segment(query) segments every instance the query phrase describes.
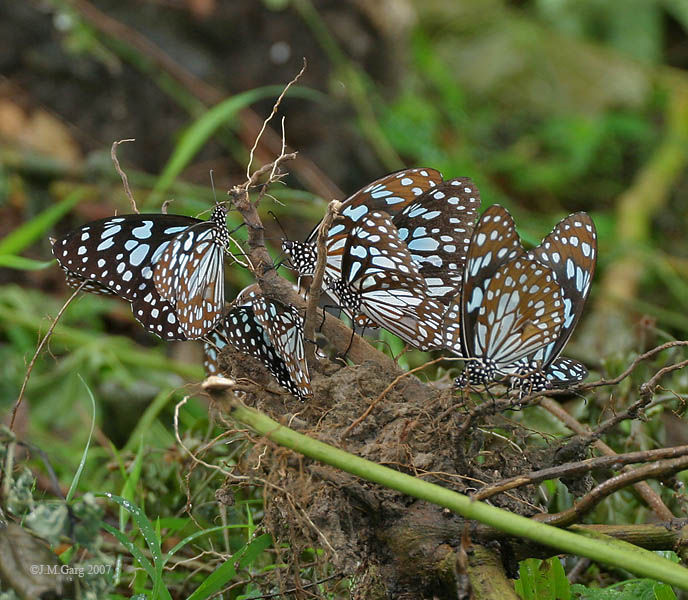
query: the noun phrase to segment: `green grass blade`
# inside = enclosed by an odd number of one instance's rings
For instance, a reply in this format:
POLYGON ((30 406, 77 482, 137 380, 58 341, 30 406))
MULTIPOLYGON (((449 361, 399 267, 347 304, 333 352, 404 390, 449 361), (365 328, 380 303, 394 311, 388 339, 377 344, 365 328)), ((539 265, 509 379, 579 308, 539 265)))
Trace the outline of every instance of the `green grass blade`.
POLYGON ((173 555, 190 542, 204 535, 209 534, 227 529, 242 529, 246 526, 242 524, 238 524, 236 525, 226 525, 218 526, 201 530, 189 535, 179 542, 167 552, 164 560, 165 564, 169 559, 173 555))
POLYGON ((154 566, 152 580, 153 578, 154 588, 152 597, 156 599, 161 596, 166 600, 171 598, 162 581, 163 562, 163 558, 161 550, 160 538, 157 534, 152 524, 145 514, 144 511, 135 504, 125 498, 107 492, 102 495, 112 500, 129 513, 138 526, 148 547, 152 557, 154 566))
MULTIPOLYGON (((121 497, 130 502, 133 502, 135 490, 139 480, 143 462, 142 460, 144 447, 142 438, 141 437, 138 451, 130 472, 125 481, 121 493, 121 497)), ((120 512, 119 517, 120 527, 120 531, 124 531, 128 518, 129 512, 125 507, 120 505, 120 512)))
MULTIPOLYGON (((219 127, 232 121, 240 110, 261 99, 272 96, 277 96, 284 90, 283 86, 272 85, 258 88, 235 95, 221 102, 208 110, 198 119, 190 125, 182 135, 154 188, 145 203, 148 207, 160 204, 162 197, 174 180, 188 164, 219 127)), ((299 96, 309 99, 317 99, 322 96, 314 90, 301 87, 292 87, 289 92, 293 96, 299 96)))
POLYGON ((0 267, 31 271, 42 270, 53 265, 55 261, 39 261, 23 257, 10 254, 0 254, 0 267))
POLYGON ((85 464, 92 437, 94 430, 96 414, 96 406, 94 397, 89 387, 81 376, 82 375, 77 375, 86 389, 90 399, 92 410, 91 427, 87 441, 78 467, 66 496, 66 503, 70 502, 76 489, 79 480, 85 464))
POLYGON ((266 534, 257 538, 239 550, 230 558, 206 578, 201 584, 186 600, 206 600, 221 589, 236 576, 236 567, 237 561, 242 568, 252 563, 256 556, 262 552, 270 545, 271 541, 270 535, 266 534))
POLYGON ((21 252, 44 235, 46 231, 64 215, 68 213, 85 196, 86 190, 82 188, 77 188, 56 204, 48 208, 32 219, 11 232, 0 241, 0 254, 5 255, 17 254, 21 252))
POLYGON ((255 539, 247 546, 245 551, 239 561, 240 568, 246 568, 253 564, 257 557, 261 555, 265 550, 271 546, 272 542, 272 537, 268 534, 263 534, 255 539))
POLYGON ((150 562, 137 546, 123 533, 114 527, 107 523, 103 522, 102 526, 106 531, 112 535, 126 548, 139 564, 146 572, 153 581, 155 577, 155 571, 152 564, 150 562))

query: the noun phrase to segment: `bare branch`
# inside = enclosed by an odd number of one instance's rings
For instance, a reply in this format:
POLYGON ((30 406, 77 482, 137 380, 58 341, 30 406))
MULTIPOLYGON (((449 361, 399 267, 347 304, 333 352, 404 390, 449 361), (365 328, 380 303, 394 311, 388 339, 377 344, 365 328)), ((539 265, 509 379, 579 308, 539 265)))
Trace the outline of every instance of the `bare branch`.
POLYGON ((688 468, 688 455, 676 459, 660 461, 624 472, 609 479, 596 487, 583 497, 571 508, 556 514, 544 514, 534 515, 534 519, 551 525, 562 526, 570 525, 582 517, 608 496, 617 491, 632 484, 651 478, 658 479, 666 477, 688 468))
MULTIPOLYGON (((252 176, 251 173, 251 168, 253 161, 255 151, 268 124, 277 112, 283 98, 291 86, 296 83, 305 71, 307 66, 307 62, 304 56, 303 61, 303 66, 296 76, 288 83, 274 104, 270 115, 265 119, 261 128, 256 137, 253 145, 250 151, 249 161, 247 165, 246 177, 250 180, 252 176)), ((284 141, 284 134, 282 137, 283 142, 281 155, 283 155, 285 146, 284 141)))
POLYGON ((117 146, 123 143, 136 141, 134 139, 124 139, 113 142, 111 149, 111 157, 116 170, 121 177, 126 194, 132 207, 133 213, 140 214, 131 191, 126 173, 122 170, 116 155, 117 146))
MULTIPOLYGON (((664 503, 657 492, 656 492, 645 481, 641 481, 634 484, 635 489, 657 516, 660 520, 669 520, 675 517, 664 503)), ((573 431, 581 436, 589 436, 591 432, 587 427, 583 425, 561 407, 559 403, 552 399, 545 398, 541 401, 540 405, 557 418, 573 431)), ((616 452, 601 440, 597 439, 592 443, 599 451, 608 456, 616 456, 616 452)))
POLYGON ((617 455, 597 457, 575 462, 562 464, 552 467, 505 479, 485 487, 471 496, 475 500, 484 500, 502 492, 527 485, 532 485, 550 479, 579 476, 596 469, 617 469, 623 465, 675 458, 688 455, 688 445, 633 452, 617 455))

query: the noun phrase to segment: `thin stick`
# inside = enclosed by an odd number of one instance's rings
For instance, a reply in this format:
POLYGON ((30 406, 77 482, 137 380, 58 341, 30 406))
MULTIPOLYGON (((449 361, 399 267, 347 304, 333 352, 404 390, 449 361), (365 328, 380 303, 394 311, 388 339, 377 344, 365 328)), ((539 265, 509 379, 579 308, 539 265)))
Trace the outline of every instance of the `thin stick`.
POLYGON ((596 487, 583 497, 572 507, 559 513, 551 514, 539 514, 532 518, 551 525, 568 526, 583 516, 608 496, 617 491, 632 484, 642 481, 649 478, 658 479, 666 477, 680 471, 685 470, 688 465, 688 455, 670 460, 660 461, 624 472, 609 479, 596 487))
POLYGON ((505 479, 485 487, 470 497, 479 500, 484 500, 502 492, 527 485, 537 484, 545 480, 566 477, 578 476, 596 469, 609 468, 616 469, 623 465, 675 458, 688 455, 688 444, 675 447, 633 452, 616 455, 597 457, 575 462, 562 464, 552 467, 505 479))
MULTIPOLYGON (((660 520, 667 521, 673 519, 674 515, 664 503, 660 497, 646 481, 640 481, 634 484, 634 488, 658 517, 660 520)), ((548 398, 544 398, 540 405, 557 418, 573 431, 580 435, 588 435, 591 433, 589 429, 564 410, 558 402, 548 398)), ((616 456, 616 452, 603 441, 598 439, 593 444, 596 448, 604 454, 610 456, 616 456)))
POLYGON ((128 197, 134 213, 139 214, 139 211, 131 191, 126 173, 122 170, 116 155, 117 146, 123 143, 136 141, 134 139, 124 139, 113 142, 111 149, 111 157, 115 167, 122 180, 126 195, 128 197))
MULTIPOLYGON (((328 256, 326 244, 327 237, 333 221, 340 209, 341 202, 334 200, 329 203, 325 216, 319 227, 317 242, 317 260, 313 278, 309 287, 308 298, 304 322, 304 336, 306 341, 313 342, 315 338, 316 311, 319 305, 324 275, 328 256)), ((315 363, 315 343, 308 343, 306 350, 306 358, 310 365, 315 363)))
MULTIPOLYGON (((305 71, 307 64, 305 56, 303 59, 303 65, 301 69, 298 73, 286 86, 274 104, 270 115, 265 119, 250 151, 249 161, 247 167, 246 175, 247 179, 251 179, 251 168, 255 151, 266 128, 271 119, 273 118, 277 111, 283 98, 291 86, 296 83, 305 71)), ((283 142, 282 153, 284 152, 284 144, 283 142)))
POLYGON ((59 320, 69 305, 74 299, 88 281, 84 280, 75 290, 69 298, 63 305, 52 322, 45 335, 39 344, 28 366, 19 394, 12 411, 9 428, 12 432, 14 425, 16 416, 18 409, 21 404, 28 382, 37 359, 40 353, 52 334, 59 320))
POLYGON ((410 375, 427 367, 443 360, 452 360, 452 357, 440 357, 401 374, 394 379, 372 403, 368 407, 342 434, 341 439, 345 438, 350 434, 353 429, 367 418, 378 403, 382 401, 389 391, 391 391, 401 380, 410 375))

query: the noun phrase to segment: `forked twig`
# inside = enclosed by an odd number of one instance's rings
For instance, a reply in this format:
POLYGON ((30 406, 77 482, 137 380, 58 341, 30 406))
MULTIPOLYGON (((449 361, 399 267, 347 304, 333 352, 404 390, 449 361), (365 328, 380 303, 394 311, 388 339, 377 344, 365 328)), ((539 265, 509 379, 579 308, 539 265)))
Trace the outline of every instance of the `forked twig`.
POLYGON ((75 290, 58 312, 47 331, 45 335, 40 342, 29 364, 17 399, 12 410, 9 429, 13 430, 14 425, 17 412, 22 401, 28 382, 37 359, 40 353, 52 334, 59 320, 67 308, 88 281, 84 280, 75 290))
POLYGON ((123 143, 136 141, 134 139, 124 139, 113 142, 111 149, 111 157, 116 170, 121 177, 126 194, 132 207, 133 213, 140 214, 134 199, 129 185, 127 176, 120 166, 119 162, 116 155, 117 146, 123 143))
MULTIPOLYGON (((319 305, 321 294, 324 275, 328 256, 326 244, 327 237, 333 221, 339 211, 341 206, 341 202, 334 200, 329 203, 326 214, 319 227, 316 246, 317 250, 317 260, 313 278, 310 285, 308 298, 304 322, 304 336, 306 341, 314 341, 315 335, 316 312, 319 305)), ((308 343, 306 350, 306 357, 309 364, 312 364, 315 360, 315 344, 308 343)))

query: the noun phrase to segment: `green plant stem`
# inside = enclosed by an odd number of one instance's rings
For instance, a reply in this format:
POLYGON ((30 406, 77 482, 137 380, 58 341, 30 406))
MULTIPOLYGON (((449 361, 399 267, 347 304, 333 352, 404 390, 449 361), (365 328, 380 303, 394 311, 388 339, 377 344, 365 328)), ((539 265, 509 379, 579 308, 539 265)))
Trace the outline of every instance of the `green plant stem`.
MULTIPOLYGON (((154 370, 164 370, 181 376, 185 378, 199 380, 203 375, 202 367, 195 365, 190 365, 170 360, 154 352, 140 350, 136 349, 128 338, 121 336, 99 335, 97 343, 106 346, 110 352, 115 353, 119 361, 126 365, 147 368, 154 370)), ((92 333, 82 331, 78 329, 58 324, 53 332, 52 339, 66 346, 74 348, 94 344, 94 337, 92 333)), ((44 328, 46 323, 45 319, 0 305, 0 321, 23 326, 37 332, 44 328)))
POLYGON ((296 432, 282 425, 260 412, 235 402, 230 409, 232 417, 278 444, 367 480, 449 509, 465 518, 479 521, 512 535, 528 539, 561 551, 587 557, 599 562, 629 570, 639 575, 661 580, 684 589, 688 590, 688 570, 650 552, 629 544, 602 537, 594 539, 543 524, 472 499, 464 495, 377 464, 296 432))

